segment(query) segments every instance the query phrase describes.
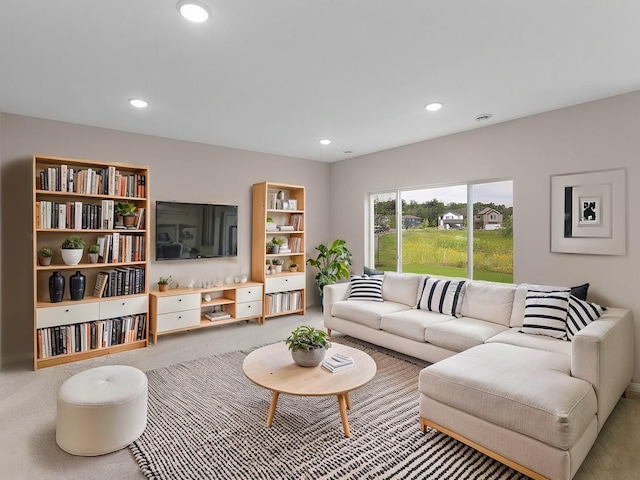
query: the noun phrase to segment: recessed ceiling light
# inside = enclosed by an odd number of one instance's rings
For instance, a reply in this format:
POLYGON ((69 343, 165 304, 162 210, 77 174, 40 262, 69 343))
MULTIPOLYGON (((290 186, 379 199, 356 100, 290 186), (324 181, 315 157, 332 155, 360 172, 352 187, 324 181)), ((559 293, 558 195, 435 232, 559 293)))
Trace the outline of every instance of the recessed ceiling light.
POLYGON ((488 120, 492 117, 492 114, 479 114, 475 119, 475 120, 480 122, 488 120))
POLYGON ((138 98, 129 98, 129 103, 133 106, 137 108, 144 108, 148 106, 148 102, 142 99, 138 98))
POLYGON ((326 146, 327 145, 331 144, 332 141, 329 139, 323 139, 319 140, 319 143, 326 146))
POLYGON ((440 110, 442 108, 443 104, 438 102, 434 102, 427 105, 425 106, 426 110, 433 112, 440 110))
POLYGON ((198 23, 206 21, 210 17, 211 12, 208 6, 202 2, 197 0, 181 0, 177 3, 177 7, 181 14, 188 20, 198 23))

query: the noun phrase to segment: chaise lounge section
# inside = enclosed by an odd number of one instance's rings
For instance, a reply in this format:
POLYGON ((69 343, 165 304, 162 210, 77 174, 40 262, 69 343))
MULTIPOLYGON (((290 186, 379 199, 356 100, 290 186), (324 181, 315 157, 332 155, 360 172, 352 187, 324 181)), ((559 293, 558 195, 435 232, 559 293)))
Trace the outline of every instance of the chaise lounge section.
MULTIPOLYGON (((460 440, 533 478, 539 479, 568 480, 575 475, 611 412, 631 381, 633 372, 633 321, 629 310, 617 308, 604 309, 571 295, 569 289, 525 284, 513 285, 387 272, 380 278, 326 286, 324 292, 324 327, 433 363, 420 373, 420 428, 432 427, 460 440), (555 311, 559 312, 560 324, 544 317, 555 311), (373 283, 382 283, 378 292, 373 283)), ((581 298, 586 298, 586 288, 582 288, 581 298)))

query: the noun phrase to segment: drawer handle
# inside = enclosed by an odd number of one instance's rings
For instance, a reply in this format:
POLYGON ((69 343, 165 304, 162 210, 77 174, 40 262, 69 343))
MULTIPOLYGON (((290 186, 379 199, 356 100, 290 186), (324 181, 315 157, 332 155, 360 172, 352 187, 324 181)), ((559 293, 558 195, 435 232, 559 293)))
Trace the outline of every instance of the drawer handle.
POLYGON ((183 299, 178 299, 179 302, 183 301, 181 300, 183 299))
POLYGON ((251 307, 251 305, 248 305, 247 308, 250 309, 251 307))
POLYGON ((69 309, 65 309, 65 312, 68 313, 69 311, 69 309))
POLYGON ((183 317, 180 315, 179 314, 178 319, 181 319, 183 317))
POLYGON ((125 306, 126 304, 126 302, 122 302, 122 306, 125 306))

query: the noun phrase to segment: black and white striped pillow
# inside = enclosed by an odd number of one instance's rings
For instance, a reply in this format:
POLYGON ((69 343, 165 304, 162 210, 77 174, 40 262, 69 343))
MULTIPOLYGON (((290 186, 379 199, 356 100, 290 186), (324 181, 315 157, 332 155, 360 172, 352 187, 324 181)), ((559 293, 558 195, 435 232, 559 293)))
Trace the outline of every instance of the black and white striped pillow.
POLYGON ((360 276, 351 276, 351 291, 348 300, 359 300, 383 302, 382 289, 383 276, 378 276, 370 277, 366 275, 360 276))
POLYGON ((594 303, 589 303, 571 295, 569 299, 569 306, 566 327, 568 340, 572 340, 573 338, 579 331, 598 318, 606 311, 606 307, 602 307, 594 303))
POLYGON ((424 282, 417 308, 454 316, 458 316, 460 312, 464 293, 465 280, 452 280, 436 279, 431 277, 427 277, 424 282))
POLYGON ((523 323, 521 330, 522 333, 551 336, 560 339, 567 339, 567 320, 570 291, 569 289, 558 289, 539 287, 528 289, 525 302, 525 311, 523 323))

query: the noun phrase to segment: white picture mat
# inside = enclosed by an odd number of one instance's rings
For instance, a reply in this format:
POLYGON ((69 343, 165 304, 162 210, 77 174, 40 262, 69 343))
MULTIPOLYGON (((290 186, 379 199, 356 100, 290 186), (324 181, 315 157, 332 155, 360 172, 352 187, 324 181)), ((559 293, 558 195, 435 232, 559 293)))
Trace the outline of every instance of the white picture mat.
MULTIPOLYGON (((551 176, 551 252, 611 255, 626 255, 626 223, 627 219, 626 208, 627 199, 626 190, 626 169, 610 170, 551 176), (581 187, 591 185, 602 185, 611 184, 610 199, 611 236, 607 237, 564 237, 564 210, 565 196, 564 192, 566 187, 581 187)), ((604 204, 600 207, 604 209, 604 204)))
POLYGON ((612 184, 597 184, 595 185, 588 185, 574 186, 572 190, 573 201, 572 204, 573 209, 572 220, 572 237, 592 237, 611 238, 611 223, 612 205, 611 198, 612 184), (594 212, 596 218, 593 221, 584 219, 583 214, 585 201, 595 205, 594 212))

